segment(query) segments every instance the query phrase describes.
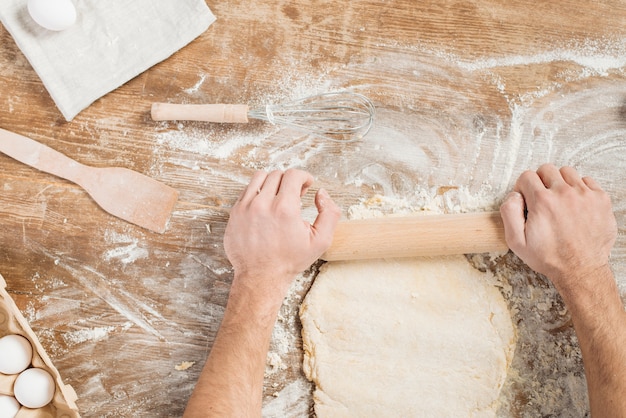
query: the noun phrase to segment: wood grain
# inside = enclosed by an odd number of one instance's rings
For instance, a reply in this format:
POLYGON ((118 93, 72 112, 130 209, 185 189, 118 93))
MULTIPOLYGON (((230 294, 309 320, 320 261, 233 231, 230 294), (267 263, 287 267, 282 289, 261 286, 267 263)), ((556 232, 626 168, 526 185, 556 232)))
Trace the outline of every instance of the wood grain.
MULTIPOLYGON (((76 185, 36 171, 0 154, 0 270, 12 294, 67 383, 75 387, 83 416, 180 416, 213 342, 227 299, 232 272, 221 245, 230 206, 255 170, 300 167, 314 173, 317 187, 325 187, 345 211, 379 194, 417 210, 432 197, 446 213, 462 207, 495 208, 521 172, 546 161, 572 165, 597 179, 613 197, 621 234, 612 258, 617 277, 624 277, 626 208, 623 185, 626 125, 625 2, 569 0, 546 2, 368 0, 332 1, 235 0, 226 2, 206 1, 219 20, 194 42, 93 104, 69 123, 63 119, 38 78, 5 29, 0 27, 0 127, 42 142, 86 165, 128 167, 176 188, 181 193, 166 234, 154 234, 106 214, 76 185), (255 106, 346 87, 369 96, 377 106, 376 124, 366 139, 352 144, 333 144, 260 123, 236 127, 193 122, 155 122, 149 117, 152 102, 195 103, 244 103, 255 106), (177 370, 181 362, 194 362, 190 369, 177 370)), ((514 310, 520 338, 515 365, 519 378, 507 382, 502 416, 585 415, 583 369, 566 313, 551 286, 509 255, 497 258, 470 258, 478 267, 495 272, 514 310)), ((301 348, 297 308, 315 274, 315 267, 297 280, 278 320, 268 366, 265 393, 265 416, 302 416, 310 413, 311 389, 300 372, 301 348)), ((304 198, 304 216, 315 217, 310 195, 304 198)))

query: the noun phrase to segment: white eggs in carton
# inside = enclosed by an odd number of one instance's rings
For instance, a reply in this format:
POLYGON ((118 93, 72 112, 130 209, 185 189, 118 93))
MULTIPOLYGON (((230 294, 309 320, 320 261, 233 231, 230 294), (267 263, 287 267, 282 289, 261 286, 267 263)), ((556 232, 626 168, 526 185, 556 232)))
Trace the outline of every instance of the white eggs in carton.
POLYGON ((0 418, 80 418, 76 404, 77 396, 72 387, 63 383, 60 375, 38 339, 6 290, 6 283, 0 274, 0 418))
POLYGON ((12 396, 4 395, 0 395, 0 418, 8 418, 15 417, 21 407, 17 400, 12 396))
POLYGON ((32 346, 26 337, 16 334, 8 334, 0 338, 0 373, 7 375, 18 374, 25 370, 31 364, 33 352, 32 346))

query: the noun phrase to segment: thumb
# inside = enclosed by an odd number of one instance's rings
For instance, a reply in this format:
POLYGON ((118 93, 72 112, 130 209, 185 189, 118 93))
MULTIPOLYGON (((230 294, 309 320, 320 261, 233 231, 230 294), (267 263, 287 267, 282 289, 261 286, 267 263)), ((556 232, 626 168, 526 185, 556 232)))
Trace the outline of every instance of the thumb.
POLYGON ((521 249, 526 246, 526 242, 525 227, 526 223, 525 210, 525 202, 522 194, 518 192, 511 192, 506 198, 500 208, 500 211, 504 226, 506 243, 512 251, 516 253, 521 249))
POLYGON ((341 211, 324 189, 319 189, 315 197, 315 204, 318 211, 318 215, 312 226, 314 233, 314 240, 322 252, 330 247, 333 237, 334 231, 341 215, 341 211))

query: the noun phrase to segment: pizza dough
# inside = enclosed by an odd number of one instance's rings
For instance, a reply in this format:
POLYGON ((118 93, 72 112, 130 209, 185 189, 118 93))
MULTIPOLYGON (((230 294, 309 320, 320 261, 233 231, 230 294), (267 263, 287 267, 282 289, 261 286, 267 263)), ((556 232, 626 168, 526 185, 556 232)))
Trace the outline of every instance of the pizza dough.
POLYGON ((506 303, 493 282, 492 276, 474 269, 463 256, 453 257, 328 263, 323 266, 301 307, 302 332, 305 352, 304 369, 307 378, 316 384, 314 395, 316 416, 320 417, 493 417, 496 413, 498 396, 513 356, 516 337, 506 303))

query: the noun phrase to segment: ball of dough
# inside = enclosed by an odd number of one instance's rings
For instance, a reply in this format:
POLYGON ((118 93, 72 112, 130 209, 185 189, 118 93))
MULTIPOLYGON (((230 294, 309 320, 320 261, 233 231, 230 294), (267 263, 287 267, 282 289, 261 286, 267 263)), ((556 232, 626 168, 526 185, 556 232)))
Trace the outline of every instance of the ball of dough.
POLYGON ((26 369, 31 363, 33 351, 30 342, 23 336, 15 334, 11 334, 0 338, 0 373, 10 375, 19 373, 26 369))
POLYGON ((54 395, 56 387, 54 380, 48 372, 42 369, 36 368, 32 368, 26 370, 19 375, 14 385, 14 394, 19 403, 29 408, 40 408, 45 406, 50 403, 54 395))

